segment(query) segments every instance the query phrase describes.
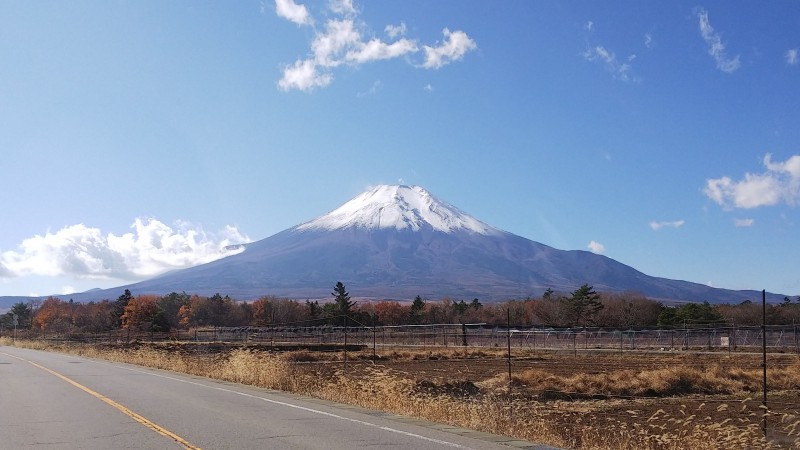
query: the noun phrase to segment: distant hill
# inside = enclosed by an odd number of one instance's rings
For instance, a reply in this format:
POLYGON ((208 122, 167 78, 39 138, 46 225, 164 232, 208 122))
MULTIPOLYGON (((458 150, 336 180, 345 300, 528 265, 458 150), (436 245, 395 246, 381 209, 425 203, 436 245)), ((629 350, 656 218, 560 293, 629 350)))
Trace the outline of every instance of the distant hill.
POLYGON ((4 296, 0 298, 0 315, 8 312, 13 305, 20 302, 26 303, 30 301, 39 298, 37 297, 11 296, 4 296))
MULTIPOLYGON (((738 303, 745 300, 760 301, 761 291, 737 291, 714 288, 700 284, 650 276, 607 257, 584 251, 562 251, 495 228, 436 198, 423 188, 417 186, 383 185, 365 192, 325 215, 246 246, 243 252, 206 264, 173 272, 131 285, 70 295, 76 301, 116 299, 126 287, 136 294, 164 294, 174 291, 211 295, 218 293, 240 299, 254 299, 266 294, 300 299, 328 298, 336 281, 343 281, 352 295, 364 298, 409 299, 417 295, 433 299, 445 297, 491 301, 539 296, 548 288, 562 292, 569 292, 587 282, 598 291, 634 291, 655 299, 667 301, 708 301, 714 303, 738 303)), ((784 295, 768 294, 768 301, 780 302, 784 295)))

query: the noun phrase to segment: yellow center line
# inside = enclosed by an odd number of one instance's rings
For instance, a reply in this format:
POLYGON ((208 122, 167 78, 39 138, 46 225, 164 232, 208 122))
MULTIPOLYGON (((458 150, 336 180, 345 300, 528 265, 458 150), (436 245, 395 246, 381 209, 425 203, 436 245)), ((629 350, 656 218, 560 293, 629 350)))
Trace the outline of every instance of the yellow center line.
POLYGON ((201 450, 200 448, 191 444, 181 437, 162 427, 122 405, 59 373, 34 362, 8 353, 0 352, 2 354, 28 363, 61 379, 93 396, 112 406, 136 421, 164 436, 172 439, 180 444, 187 450, 201 450))

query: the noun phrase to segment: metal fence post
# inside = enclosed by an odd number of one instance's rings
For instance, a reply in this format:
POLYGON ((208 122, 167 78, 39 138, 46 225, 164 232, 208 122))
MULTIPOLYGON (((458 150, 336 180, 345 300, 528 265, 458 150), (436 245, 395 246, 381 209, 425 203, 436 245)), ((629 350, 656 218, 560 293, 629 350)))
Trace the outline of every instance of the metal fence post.
POLYGON ((767 404, 767 359, 766 346, 767 340, 766 331, 766 297, 765 290, 762 290, 762 353, 763 379, 763 396, 762 403, 763 409, 762 424, 764 437, 767 438, 767 417, 768 413, 767 404))
POLYGON ((347 328, 345 325, 344 330, 344 368, 346 371, 347 367, 348 360, 347 347, 347 328))

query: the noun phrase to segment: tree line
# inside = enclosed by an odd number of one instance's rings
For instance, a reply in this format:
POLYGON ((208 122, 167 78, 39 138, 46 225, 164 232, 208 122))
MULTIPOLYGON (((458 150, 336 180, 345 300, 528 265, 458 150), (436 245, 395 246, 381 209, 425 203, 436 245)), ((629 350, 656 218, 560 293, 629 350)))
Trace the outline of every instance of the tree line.
MULTIPOLYGON (((115 300, 81 303, 50 297, 40 302, 15 303, 9 312, 0 316, 0 331, 13 329, 13 316, 17 316, 18 328, 29 328, 50 332, 101 332, 119 329, 156 332, 212 326, 246 326, 267 327, 275 324, 305 326, 325 325, 338 326, 373 326, 452 323, 482 323, 492 325, 505 325, 509 318, 514 326, 575 327, 679 327, 712 324, 759 325, 761 321, 761 304, 748 301, 733 305, 729 304, 689 303, 670 307, 634 292, 598 293, 588 283, 569 293, 557 293, 549 289, 540 297, 485 304, 476 298, 468 300, 447 297, 434 301, 419 296, 409 301, 386 300, 357 302, 352 300, 343 283, 337 282, 331 294, 331 301, 301 301, 267 295, 254 301, 238 301, 226 295, 201 296, 173 292, 167 295, 134 295, 127 289, 115 300)), ((800 297, 795 301, 787 297, 782 303, 767 305, 767 324, 800 324, 800 297)))

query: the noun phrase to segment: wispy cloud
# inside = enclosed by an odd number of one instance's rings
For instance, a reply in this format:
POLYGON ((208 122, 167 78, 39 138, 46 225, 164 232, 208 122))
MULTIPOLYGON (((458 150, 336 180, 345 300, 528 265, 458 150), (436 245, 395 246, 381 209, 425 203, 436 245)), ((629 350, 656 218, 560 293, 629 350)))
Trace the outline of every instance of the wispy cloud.
POLYGON ((393 39, 405 35, 407 28, 405 23, 402 22, 398 25, 387 25, 384 30, 387 35, 388 36, 393 39))
POLYGON ((427 68, 438 69, 452 62, 460 60, 468 52, 477 48, 475 41, 470 38, 465 32, 456 30, 452 32, 445 27, 443 34, 445 38, 443 42, 436 46, 424 46, 425 56, 425 61, 421 66, 427 68))
POLYGON ((663 228, 676 228, 676 229, 681 227, 685 224, 685 220, 677 220, 675 221, 652 221, 648 224, 653 230, 657 231, 663 228))
POLYGON ((797 65, 800 61, 800 49, 796 48, 792 48, 794 49, 789 49, 785 54, 785 59, 788 65, 797 65))
POLYGON ((379 81, 375 81, 371 87, 365 91, 357 93, 357 97, 364 97, 374 95, 381 89, 382 85, 383 84, 379 81))
POLYGON ((346 55, 348 50, 361 43, 361 35, 354 27, 354 23, 352 19, 345 19, 343 20, 329 20, 326 25, 326 30, 322 33, 317 34, 311 45, 314 56, 312 61, 317 65, 328 68, 336 67, 344 63, 343 57, 346 55))
POLYGON ((430 84, 426 84, 423 88, 426 92, 432 92, 434 91, 434 87, 430 84))
POLYGON ((707 180, 703 191, 706 196, 721 206, 748 209, 763 206, 770 206, 783 203, 794 207, 800 200, 800 155, 795 155, 783 162, 772 162, 772 154, 766 154, 763 161, 766 171, 759 173, 745 173, 743 179, 735 181, 728 177, 724 177, 707 180))
POLYGON ((72 276, 81 278, 132 280, 154 276, 170 270, 188 267, 212 261, 242 251, 238 245, 250 240, 235 227, 228 226, 216 233, 205 232, 201 227, 180 221, 173 228, 153 218, 134 220, 133 231, 118 236, 112 233, 103 234, 100 229, 79 224, 67 226, 54 233, 50 232, 23 240, 17 249, 0 253, 0 277, 11 278, 31 275, 54 276, 72 276))
POLYGON ((755 221, 754 219, 748 218, 746 219, 735 219, 734 222, 735 227, 743 228, 746 227, 751 227, 754 225, 755 221))
MULTIPOLYGON (((383 30, 392 41, 385 41, 378 37, 368 37, 368 27, 358 20, 359 11, 351 0, 334 0, 328 5, 329 15, 337 16, 326 20, 322 31, 316 31, 310 45, 310 55, 306 58, 284 66, 283 75, 278 82, 278 88, 284 91, 297 90, 309 92, 332 84, 334 69, 344 65, 354 67, 377 61, 393 59, 424 51, 424 61, 415 66, 430 69, 437 69, 452 62, 462 59, 466 53, 477 48, 476 43, 465 32, 458 30, 451 32, 448 28, 443 29, 444 40, 432 46, 426 45, 420 46, 416 40, 403 37, 408 29, 403 21, 398 25, 387 25, 383 30)), ((298 24, 313 26, 314 22, 307 9, 291 0, 276 0, 276 12, 279 16, 298 24)))
POLYGON ((731 58, 727 56, 725 44, 722 41, 720 34, 715 32, 709 21, 707 11, 700 9, 697 14, 699 21, 699 28, 701 35, 708 46, 708 52, 716 62, 716 67, 720 70, 727 73, 732 73, 740 68, 739 54, 735 57, 731 58))
POLYGON ((352 0, 330 0, 329 6, 331 11, 338 14, 345 15, 357 14, 357 10, 352 0))
POLYGON ((386 59, 392 59, 410 53, 417 52, 416 42, 405 39, 401 39, 390 44, 385 43, 377 39, 373 39, 364 44, 359 44, 357 49, 350 50, 345 57, 347 61, 359 64, 386 59))
POLYGON ((593 240, 592 241, 591 240, 587 246, 587 247, 592 253, 599 254, 603 254, 606 250, 604 245, 600 243, 593 240))
POLYGON ((583 54, 584 60, 602 63, 609 72, 612 73, 613 77, 622 81, 639 81, 637 77, 632 74, 632 67, 631 63, 636 57, 636 55, 629 55, 624 62, 618 60, 614 52, 607 49, 603 46, 599 45, 587 49, 583 54))
POLYGON ((650 33, 646 33, 644 36, 644 44, 646 48, 652 48, 653 44, 653 38, 651 34, 650 33))
POLYGON ((292 0, 275 0, 276 9, 275 10, 277 15, 282 18, 286 19, 299 25, 311 25, 313 22, 311 17, 307 9, 304 5, 298 5, 292 0))
POLYGON ((333 78, 330 73, 322 73, 316 69, 317 67, 312 60, 305 60, 301 61, 296 61, 293 65, 285 67, 283 77, 278 81, 278 86, 285 91, 296 89, 304 91, 312 91, 314 88, 327 86, 331 83, 333 78))

